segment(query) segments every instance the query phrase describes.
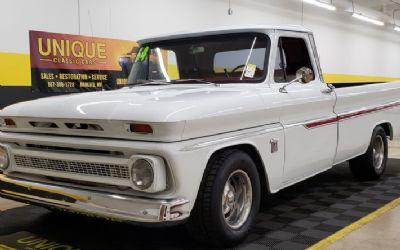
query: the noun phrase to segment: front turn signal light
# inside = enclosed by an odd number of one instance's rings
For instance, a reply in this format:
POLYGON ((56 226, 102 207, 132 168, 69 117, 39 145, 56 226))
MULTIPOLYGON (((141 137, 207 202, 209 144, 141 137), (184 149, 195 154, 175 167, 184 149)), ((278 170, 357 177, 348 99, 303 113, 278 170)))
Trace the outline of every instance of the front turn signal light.
POLYGON ((153 130, 151 126, 147 124, 138 124, 134 123, 136 124, 129 124, 129 132, 140 134, 153 134, 153 130))
POLYGON ((9 118, 8 118, 4 119, 4 120, 6 127, 16 127, 16 124, 14 120, 9 118))

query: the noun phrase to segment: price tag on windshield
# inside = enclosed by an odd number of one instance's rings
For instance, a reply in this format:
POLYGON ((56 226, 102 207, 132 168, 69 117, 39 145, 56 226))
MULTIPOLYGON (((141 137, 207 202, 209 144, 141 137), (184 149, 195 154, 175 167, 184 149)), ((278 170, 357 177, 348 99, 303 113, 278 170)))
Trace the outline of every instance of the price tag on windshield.
POLYGON ((258 65, 252 64, 248 64, 245 70, 244 76, 248 78, 253 78, 255 74, 257 66, 258 65))

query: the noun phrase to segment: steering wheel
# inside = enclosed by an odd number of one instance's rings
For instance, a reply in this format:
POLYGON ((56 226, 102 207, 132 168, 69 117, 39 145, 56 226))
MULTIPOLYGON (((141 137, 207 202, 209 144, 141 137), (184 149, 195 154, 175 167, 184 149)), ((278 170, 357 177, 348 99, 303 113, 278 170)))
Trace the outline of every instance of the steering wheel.
POLYGON ((230 72, 231 74, 238 70, 239 69, 246 66, 247 65, 243 64, 241 65, 240 65, 236 67, 230 72))

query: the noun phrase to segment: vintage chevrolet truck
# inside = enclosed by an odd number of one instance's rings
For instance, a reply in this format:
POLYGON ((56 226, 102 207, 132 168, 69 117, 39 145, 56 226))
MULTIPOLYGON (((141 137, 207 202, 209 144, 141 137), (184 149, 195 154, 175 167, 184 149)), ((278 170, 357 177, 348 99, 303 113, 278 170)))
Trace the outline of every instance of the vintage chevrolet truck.
POLYGON ((50 208, 147 225, 171 225, 185 223, 194 237, 216 246, 232 246, 244 239, 258 211, 261 199, 280 190, 331 168, 336 164, 349 161, 351 171, 358 180, 378 179, 385 171, 388 152, 388 140, 400 134, 400 83, 384 83, 340 88, 324 83, 312 31, 296 26, 245 26, 176 34, 141 40, 139 51, 128 80, 128 85, 118 90, 76 94, 46 98, 12 105, 0 111, 0 192, 3 197, 50 208))

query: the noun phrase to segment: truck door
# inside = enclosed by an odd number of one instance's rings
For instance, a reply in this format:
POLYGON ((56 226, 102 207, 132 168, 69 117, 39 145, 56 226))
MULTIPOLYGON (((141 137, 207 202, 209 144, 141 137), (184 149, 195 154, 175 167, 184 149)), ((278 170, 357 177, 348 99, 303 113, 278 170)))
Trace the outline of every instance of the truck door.
POLYGON ((275 65, 270 85, 277 97, 282 107, 280 121, 284 127, 285 139, 285 160, 283 174, 283 186, 293 183, 322 171, 332 166, 336 151, 337 143, 337 120, 334 111, 334 106, 336 98, 334 91, 323 82, 317 53, 311 34, 296 32, 283 32, 276 32, 276 46, 275 65), (296 71, 302 67, 306 67, 311 69, 314 73, 314 80, 307 84, 302 84, 297 82, 290 85, 285 88, 287 93, 282 93, 281 88, 296 77, 296 71))

